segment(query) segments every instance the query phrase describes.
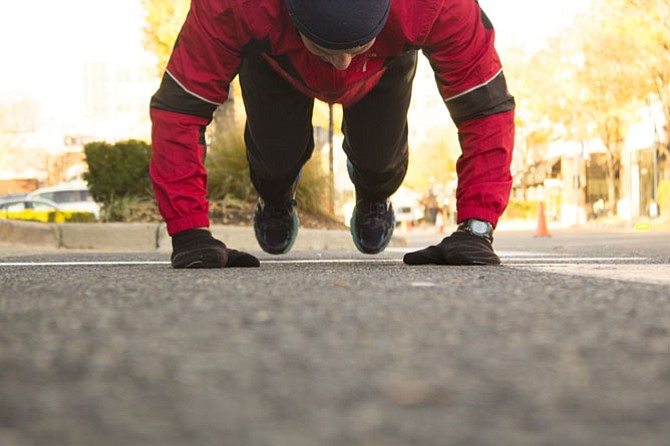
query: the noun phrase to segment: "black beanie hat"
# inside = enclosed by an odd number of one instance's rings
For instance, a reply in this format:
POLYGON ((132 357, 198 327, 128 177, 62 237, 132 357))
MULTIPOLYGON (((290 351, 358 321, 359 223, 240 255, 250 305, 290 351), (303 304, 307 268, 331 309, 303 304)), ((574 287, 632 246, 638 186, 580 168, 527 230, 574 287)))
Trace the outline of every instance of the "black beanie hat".
POLYGON ((389 15, 391 0, 286 0, 290 15, 299 32, 312 42, 324 48, 336 50, 349 49, 364 45, 369 42, 380 33, 389 15))

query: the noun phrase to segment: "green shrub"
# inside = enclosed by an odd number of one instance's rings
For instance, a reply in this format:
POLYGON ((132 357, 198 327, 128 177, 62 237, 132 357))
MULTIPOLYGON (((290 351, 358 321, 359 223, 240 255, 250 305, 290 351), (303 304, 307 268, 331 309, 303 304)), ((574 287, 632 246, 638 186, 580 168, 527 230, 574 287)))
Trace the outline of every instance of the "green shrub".
MULTIPOLYGON (((208 192, 210 200, 232 200, 253 201, 257 200, 257 194, 250 180, 248 163, 242 130, 235 126, 229 126, 224 129, 214 129, 211 135, 206 162, 208 173, 208 192)), ((296 200, 300 209, 313 214, 328 215, 329 191, 328 176, 324 169, 320 154, 316 150, 313 157, 303 168, 302 177, 296 192, 296 200)))
POLYGON ((64 211, 64 223, 91 223, 96 221, 95 215, 91 212, 69 211, 64 211))
POLYGON ((329 180, 329 176, 324 166, 322 159, 322 153, 315 151, 312 157, 303 168, 302 175, 296 191, 296 199, 299 209, 312 214, 323 215, 330 215, 329 208, 330 189, 329 180))
POLYGON ((107 202, 103 204, 101 211, 101 220, 105 222, 121 222, 128 221, 134 207, 141 201, 140 197, 125 195, 126 196, 113 197, 107 202))
POLYGON ((245 201, 252 201, 256 199, 256 193, 250 180, 248 162, 246 155, 246 148, 241 131, 236 128, 225 130, 214 130, 208 150, 205 162, 208 173, 208 198, 212 200, 233 199, 245 201))
POLYGON ((151 146, 143 141, 129 140, 116 143, 112 145, 104 142, 95 142, 85 145, 84 150, 88 167, 88 172, 84 174, 84 178, 87 182, 93 199, 104 206, 109 206, 113 201, 121 197, 134 197, 139 198, 151 196, 152 192, 149 174, 149 164, 151 157, 151 146))

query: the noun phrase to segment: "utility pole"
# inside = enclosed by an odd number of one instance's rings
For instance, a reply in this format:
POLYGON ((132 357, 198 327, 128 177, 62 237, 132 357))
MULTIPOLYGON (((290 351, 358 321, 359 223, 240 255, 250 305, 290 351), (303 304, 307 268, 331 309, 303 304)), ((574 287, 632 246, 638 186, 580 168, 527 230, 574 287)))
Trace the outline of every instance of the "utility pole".
POLYGON ((650 217, 659 217, 658 192, 658 179, 659 181, 658 163, 660 143, 659 136, 655 125, 655 140, 653 146, 653 178, 652 197, 652 201, 649 212, 650 217))
POLYGON ((649 216, 653 218, 659 216, 658 193, 658 182, 659 178, 658 163, 660 144, 660 138, 656 121, 652 108, 651 101, 652 100, 648 99, 648 105, 651 119, 653 123, 654 129, 653 158, 653 173, 652 196, 652 202, 649 208, 649 216))
POLYGON ((334 131, 334 127, 333 104, 329 103, 328 105, 329 109, 329 123, 328 134, 329 156, 329 210, 331 214, 335 214, 335 196, 334 173, 334 146, 333 141, 334 131))

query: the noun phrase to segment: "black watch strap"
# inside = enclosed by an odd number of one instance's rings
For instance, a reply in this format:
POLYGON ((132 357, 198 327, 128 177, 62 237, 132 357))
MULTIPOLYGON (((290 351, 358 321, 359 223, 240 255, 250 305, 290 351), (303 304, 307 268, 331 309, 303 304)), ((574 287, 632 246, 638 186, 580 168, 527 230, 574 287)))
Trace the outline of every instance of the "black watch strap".
POLYGON ((494 241, 493 240, 493 225, 489 222, 484 220, 478 219, 469 219, 462 222, 458 225, 458 230, 463 231, 475 236, 486 239, 490 242, 494 241))

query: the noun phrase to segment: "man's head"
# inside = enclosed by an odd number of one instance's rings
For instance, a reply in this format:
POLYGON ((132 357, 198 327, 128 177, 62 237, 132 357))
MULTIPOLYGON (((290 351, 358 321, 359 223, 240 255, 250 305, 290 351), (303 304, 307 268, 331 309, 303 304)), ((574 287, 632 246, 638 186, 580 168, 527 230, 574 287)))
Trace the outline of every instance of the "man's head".
POLYGON ((309 41, 326 50, 347 50, 362 47, 371 42, 381 31, 389 15, 391 0, 286 0, 289 13, 299 32, 309 41))
POLYGON ((375 39, 372 40, 366 44, 349 49, 339 50, 333 50, 321 47, 308 39, 303 35, 300 36, 304 44, 308 51, 319 57, 339 70, 346 70, 352 62, 353 57, 362 54, 373 46, 375 39))

